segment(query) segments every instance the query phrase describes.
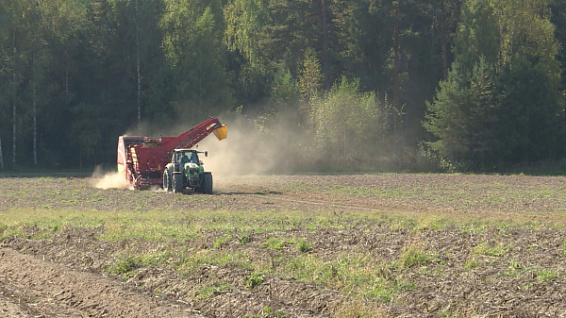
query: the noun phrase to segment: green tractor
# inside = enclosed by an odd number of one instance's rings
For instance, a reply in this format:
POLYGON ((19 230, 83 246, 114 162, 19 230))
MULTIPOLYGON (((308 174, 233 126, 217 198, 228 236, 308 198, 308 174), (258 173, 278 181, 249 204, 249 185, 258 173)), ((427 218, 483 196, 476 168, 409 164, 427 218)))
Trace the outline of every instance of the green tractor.
POLYGON ((212 173, 204 171, 203 162, 199 160, 198 154, 203 153, 207 156, 208 152, 202 152, 190 149, 174 149, 170 154, 170 161, 166 166, 163 175, 163 189, 167 192, 181 192, 186 188, 190 188, 197 192, 208 194, 212 194, 213 184, 212 173))

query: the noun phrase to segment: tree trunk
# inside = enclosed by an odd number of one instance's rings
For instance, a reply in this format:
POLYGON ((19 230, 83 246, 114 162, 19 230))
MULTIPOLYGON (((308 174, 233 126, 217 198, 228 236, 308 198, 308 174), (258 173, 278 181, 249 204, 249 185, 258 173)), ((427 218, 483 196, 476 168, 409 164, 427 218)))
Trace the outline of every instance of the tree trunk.
POLYGON ((326 0, 321 0, 321 8, 322 26, 323 44, 322 42, 323 48, 323 55, 322 60, 325 83, 325 89, 330 89, 329 61, 328 46, 329 48, 328 38, 327 17, 326 0))
POLYGON ((448 58, 447 39, 448 35, 446 31, 446 8, 443 1, 439 19, 440 35, 440 45, 441 53, 442 71, 441 69, 442 80, 446 80, 448 76, 448 58))
POLYGON ((397 134, 400 124, 400 110, 401 112, 400 98, 400 38, 398 22, 398 9, 397 5, 394 9, 394 18, 395 20, 393 30, 393 75, 392 73, 393 81, 393 107, 394 111, 393 116, 393 133, 397 134))
POLYGON ((36 53, 34 48, 32 52, 32 94, 33 116, 33 160, 34 166, 38 166, 37 153, 37 110, 36 85, 37 87, 36 78, 36 53))
POLYGON ((69 62, 70 64, 69 55, 69 50, 67 46, 66 51, 66 62, 67 62, 65 66, 65 89, 64 87, 65 98, 69 97, 68 96, 69 90, 69 62))
POLYGON ((138 127, 141 123, 141 82, 140 59, 140 55, 139 32, 139 15, 138 0, 135 0, 135 10, 136 14, 135 18, 136 30, 136 58, 137 92, 137 115, 138 127))
POLYGON ((502 13, 498 10, 498 14, 499 34, 498 45, 499 49, 498 56, 498 67, 499 77, 501 77, 503 72, 503 38, 502 13))
POLYGON ((1 137, 0 140, 0 169, 4 170, 4 163, 2 150, 2 146, 1 137))
POLYGON ((13 60, 12 71, 13 80, 12 87, 13 100, 12 111, 12 119, 13 123, 12 132, 13 141, 12 156, 12 166, 15 167, 16 161, 16 152, 17 130, 16 119, 17 113, 16 92, 17 88, 16 79, 16 31, 14 27, 12 34, 13 36, 13 44, 12 53, 13 51, 12 60, 13 60))

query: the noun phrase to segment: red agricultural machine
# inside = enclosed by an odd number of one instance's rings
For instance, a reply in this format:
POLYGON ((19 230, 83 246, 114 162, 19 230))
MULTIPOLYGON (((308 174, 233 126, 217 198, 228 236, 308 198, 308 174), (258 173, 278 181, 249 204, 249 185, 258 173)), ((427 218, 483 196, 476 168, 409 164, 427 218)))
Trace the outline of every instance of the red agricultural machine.
POLYGON ((202 163, 198 158, 197 151, 188 150, 213 132, 219 140, 225 139, 227 135, 227 126, 221 124, 217 118, 209 117, 208 119, 177 137, 163 137, 159 138, 145 137, 120 136, 118 142, 117 164, 119 173, 123 173, 127 181, 136 189, 147 189, 152 186, 162 186, 167 191, 181 192, 186 186, 205 193, 212 193, 212 177, 210 172, 203 172, 202 163), (181 161, 187 157, 196 158, 191 164, 181 161))

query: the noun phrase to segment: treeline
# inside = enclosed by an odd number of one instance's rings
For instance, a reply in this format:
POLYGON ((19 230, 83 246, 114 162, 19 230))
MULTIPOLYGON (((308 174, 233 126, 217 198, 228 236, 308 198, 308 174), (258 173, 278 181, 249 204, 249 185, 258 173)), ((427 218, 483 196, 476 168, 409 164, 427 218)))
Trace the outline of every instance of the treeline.
POLYGON ((451 168, 461 170, 495 170, 514 165, 559 160, 566 155, 565 89, 566 1, 559 0, 51 0, 0 0, 0 168, 7 169, 32 166, 47 167, 84 167, 115 162, 117 136, 148 124, 166 131, 174 123, 182 122, 188 128, 210 115, 243 118, 254 132, 267 137, 293 133, 294 138, 285 138, 281 147, 287 159, 307 165, 350 165, 404 169, 451 168))

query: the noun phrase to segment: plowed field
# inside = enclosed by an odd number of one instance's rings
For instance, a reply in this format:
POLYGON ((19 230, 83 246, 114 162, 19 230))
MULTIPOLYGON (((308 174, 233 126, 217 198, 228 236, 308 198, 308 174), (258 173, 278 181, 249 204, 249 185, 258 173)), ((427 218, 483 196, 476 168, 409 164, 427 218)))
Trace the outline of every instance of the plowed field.
POLYGON ((193 193, 171 194, 160 191, 136 191, 121 189, 98 189, 93 178, 0 178, 0 317, 566 317, 566 178, 521 176, 384 174, 380 175, 215 177, 215 192, 212 196, 193 193))

